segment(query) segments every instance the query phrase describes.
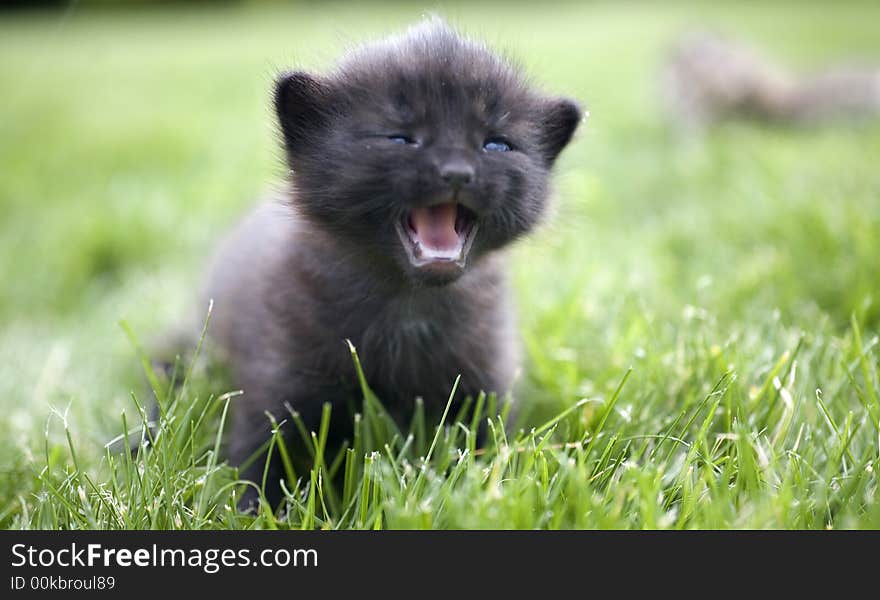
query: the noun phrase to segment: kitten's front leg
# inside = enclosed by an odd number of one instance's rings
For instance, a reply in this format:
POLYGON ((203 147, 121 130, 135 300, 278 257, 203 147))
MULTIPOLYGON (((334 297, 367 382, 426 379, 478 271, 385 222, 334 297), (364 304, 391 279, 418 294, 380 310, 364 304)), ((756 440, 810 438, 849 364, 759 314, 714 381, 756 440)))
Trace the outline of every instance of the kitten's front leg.
MULTIPOLYGON (((282 439, 291 458, 297 477, 302 477, 312 468, 314 451, 309 440, 304 440, 290 411, 295 410, 308 433, 319 431, 323 405, 327 402, 331 402, 331 438, 328 442, 328 452, 332 452, 351 430, 351 423, 338 385, 334 386, 309 378, 286 377, 283 384, 270 385, 256 384, 244 387, 244 396, 233 417, 233 424, 229 446, 229 459, 231 464, 240 467, 250 460, 249 464, 240 470, 239 477, 252 483, 245 488, 239 503, 241 509, 256 508, 265 474, 265 496, 271 507, 276 508, 284 498, 280 482, 287 477, 277 446, 270 456, 266 454, 272 433, 272 425, 267 412, 279 423, 282 439)), ((287 489, 293 491, 297 481, 286 481, 287 489)))
MULTIPOLYGON (((233 425, 229 445, 228 457, 231 464, 239 467, 239 478, 250 482, 244 489, 238 504, 240 510, 250 510, 257 512, 264 472, 266 473, 266 496, 270 496, 270 491, 278 489, 278 497, 269 498, 270 505, 275 506, 280 499, 280 488, 278 484, 284 473, 277 456, 267 456, 264 451, 258 456, 254 456, 272 435, 272 424, 264 411, 271 405, 265 391, 245 391, 241 405, 233 414, 233 425), (269 459, 268 472, 266 464, 269 459)), ((283 415, 272 409, 273 416, 277 419, 283 415)))

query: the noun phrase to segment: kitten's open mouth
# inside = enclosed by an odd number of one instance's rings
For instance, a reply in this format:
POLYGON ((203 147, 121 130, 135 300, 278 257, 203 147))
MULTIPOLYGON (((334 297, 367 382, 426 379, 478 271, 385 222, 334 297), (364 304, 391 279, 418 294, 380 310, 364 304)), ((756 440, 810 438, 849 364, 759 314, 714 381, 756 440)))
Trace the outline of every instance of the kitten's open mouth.
POLYGON ((397 230, 411 263, 417 267, 452 265, 463 268, 477 229, 476 215, 469 209, 455 201, 410 209, 397 224, 397 230))

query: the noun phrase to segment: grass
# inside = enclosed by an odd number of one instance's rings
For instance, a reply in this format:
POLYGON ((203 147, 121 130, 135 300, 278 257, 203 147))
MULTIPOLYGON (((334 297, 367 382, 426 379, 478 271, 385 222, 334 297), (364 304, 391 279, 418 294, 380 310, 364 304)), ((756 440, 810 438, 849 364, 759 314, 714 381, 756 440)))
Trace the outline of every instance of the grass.
MULTIPOLYGON (((741 35, 798 70, 853 56, 880 58, 879 7, 868 2, 827 6, 821 4, 567 5, 537 12, 527 5, 449 4, 440 7, 452 20, 512 51, 547 89, 581 98, 593 115, 559 165, 557 212, 536 236, 514 249, 512 263, 526 361, 515 399, 524 410, 517 428, 503 427, 504 401, 484 397, 472 412, 490 424, 486 446, 475 447, 476 418, 449 414, 441 427, 418 418, 400 431, 368 392, 352 448, 336 456, 324 447, 325 429, 310 434, 319 469, 298 474, 287 511, 246 515, 235 511, 236 473, 223 462, 219 436, 235 408, 236 394, 197 363, 181 393, 155 385, 164 414, 154 434, 142 427, 149 402, 137 348, 192 307, 201 267, 217 236, 282 174, 267 101, 273 69, 295 63, 314 68, 328 64, 347 41, 383 34, 419 17, 419 11, 390 4, 356 9, 339 5, 153 10, 0 15, 0 274, 0 525, 11 528, 880 528, 877 474, 880 467, 880 169, 880 122, 792 130, 734 122, 694 136, 671 128, 654 87, 665 46, 687 25, 707 22, 741 35), (155 434, 153 451, 135 458, 106 449, 125 441, 155 434), (327 483, 335 474, 345 480, 340 490, 327 483)), ((293 415, 275 415, 289 428, 293 415)))

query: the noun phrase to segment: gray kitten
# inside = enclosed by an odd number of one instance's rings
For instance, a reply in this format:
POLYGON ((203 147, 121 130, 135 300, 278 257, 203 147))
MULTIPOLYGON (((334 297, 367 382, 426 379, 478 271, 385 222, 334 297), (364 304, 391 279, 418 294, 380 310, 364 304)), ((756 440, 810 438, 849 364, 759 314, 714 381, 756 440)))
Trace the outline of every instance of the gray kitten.
POLYGON ((741 41, 706 31, 697 30, 681 35, 664 69, 664 94, 671 113, 682 125, 700 126, 729 119, 751 118, 776 123, 807 124, 846 119, 863 119, 880 116, 880 66, 841 65, 811 74, 799 75, 762 57, 741 41))
MULTIPOLYGON (((223 243, 213 263, 206 292, 214 301, 210 345, 221 348, 244 395, 236 407, 230 443, 231 461, 239 465, 267 440, 270 432, 266 411, 283 420, 289 406, 299 412, 308 427, 317 428, 323 403, 332 402, 334 440, 351 435, 351 416, 345 405, 361 398, 346 338, 357 348, 367 380, 390 413, 405 424, 417 397, 423 398, 429 418, 437 422, 457 375, 462 375, 456 402, 483 391, 504 394, 511 386, 518 353, 501 249, 535 227, 545 209, 550 169, 581 120, 581 110, 570 100, 543 96, 532 90, 514 67, 481 44, 465 38, 436 18, 396 36, 354 50, 328 75, 286 72, 277 79, 274 101, 291 175, 290 190, 280 198, 256 209, 223 243)), ((280 498, 278 465, 270 462, 271 502, 280 498)), ((265 463, 259 460, 242 475, 259 483, 265 463)))

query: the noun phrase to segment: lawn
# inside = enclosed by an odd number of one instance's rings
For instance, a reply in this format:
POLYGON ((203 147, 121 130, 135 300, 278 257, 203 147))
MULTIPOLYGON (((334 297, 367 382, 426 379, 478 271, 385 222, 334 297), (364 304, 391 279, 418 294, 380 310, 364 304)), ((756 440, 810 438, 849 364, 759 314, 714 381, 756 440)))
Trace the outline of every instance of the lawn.
POLYGON ((183 391, 159 394, 166 413, 153 451, 134 457, 118 451, 123 433, 140 438, 143 408, 151 403, 138 350, 192 307, 210 248, 227 227, 283 174, 268 97, 274 71, 292 64, 315 69, 328 65, 348 43, 384 34, 419 18, 422 11, 401 5, 224 6, 0 15, 0 447, 0 526, 11 528, 879 528, 880 447, 880 122, 790 129, 740 122, 693 134, 677 130, 666 116, 656 86, 669 43, 688 25, 708 24, 738 35, 797 70, 853 58, 880 60, 880 4, 870 3, 585 4, 535 6, 476 2, 438 5, 447 18, 516 56, 544 88, 580 99, 592 115, 558 165, 556 211, 539 233, 513 250, 511 263, 526 359, 517 392, 521 421, 506 429, 496 417, 504 402, 481 404, 491 432, 485 447, 475 447, 472 419, 457 425, 420 422, 398 432, 368 395, 352 449, 324 456, 323 431, 314 436, 318 466, 291 491, 289 510, 248 516, 234 511, 235 472, 224 464, 217 434, 237 400, 228 384, 197 363, 183 391))

